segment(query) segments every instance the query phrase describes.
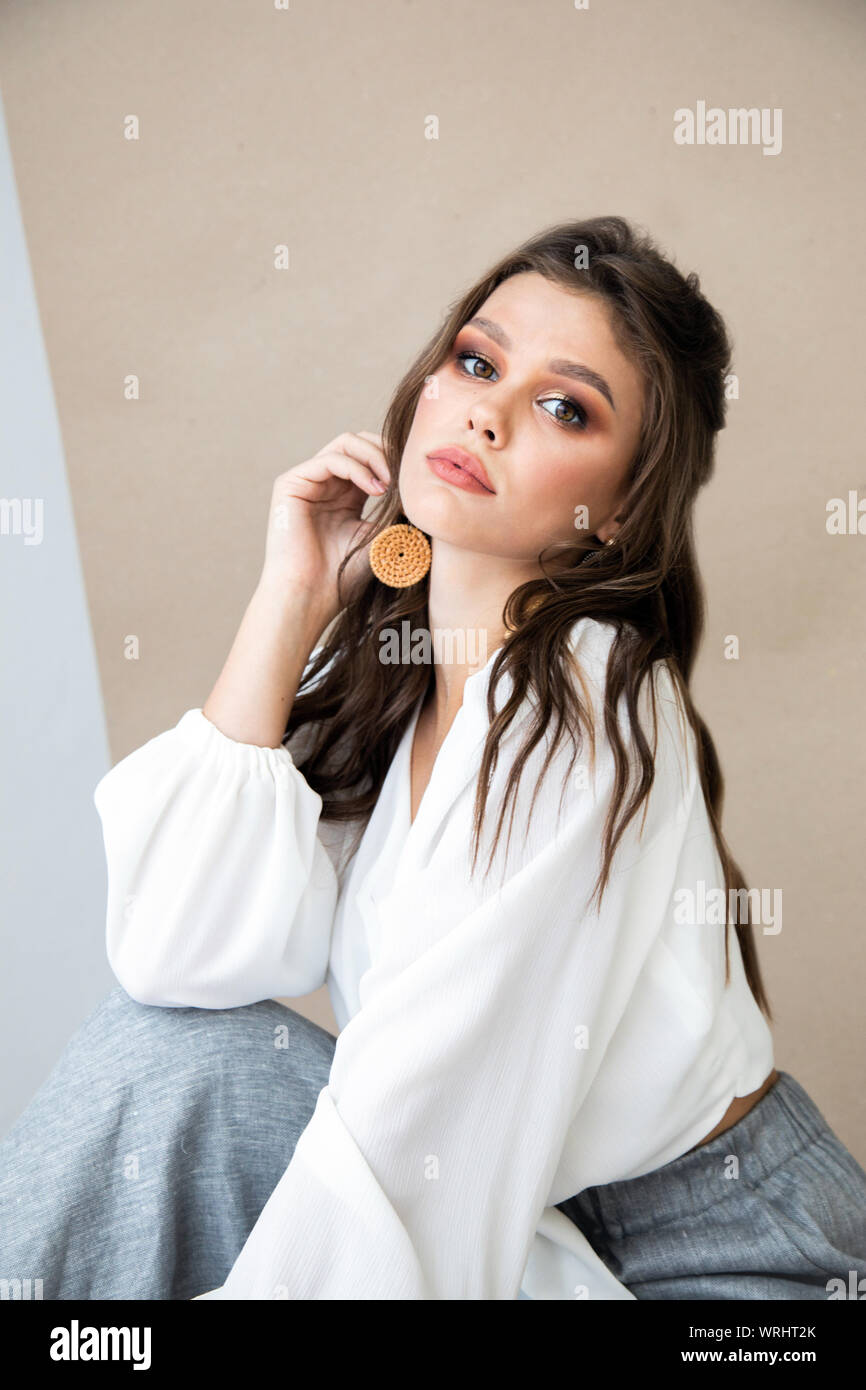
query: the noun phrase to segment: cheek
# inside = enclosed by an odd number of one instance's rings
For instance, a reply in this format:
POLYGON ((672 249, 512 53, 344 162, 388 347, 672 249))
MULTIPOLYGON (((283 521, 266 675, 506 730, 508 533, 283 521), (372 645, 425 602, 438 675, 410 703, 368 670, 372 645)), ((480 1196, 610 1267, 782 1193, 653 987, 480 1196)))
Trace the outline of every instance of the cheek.
POLYGON ((519 490, 522 497, 527 499, 532 498, 536 507, 549 511, 561 511, 563 507, 570 508, 571 497, 588 491, 597 492, 599 472, 588 459, 576 459, 573 449, 559 449, 548 447, 541 450, 534 450, 532 458, 520 470, 519 490))
MULTIPOLYGON (((427 422, 435 418, 440 407, 440 399, 428 396, 427 391, 432 388, 433 382, 421 391, 417 403, 412 428, 413 432, 424 427, 427 422)), ((439 387, 441 397, 441 381, 439 387)))
POLYGON ((610 437, 604 432, 595 431, 590 436, 580 438, 571 447, 551 450, 545 465, 545 471, 553 489, 568 497, 573 493, 587 494, 597 498, 603 497, 611 488, 612 483, 620 468, 610 437))
POLYGON ((573 449, 548 448, 539 452, 526 468, 522 468, 514 500, 516 511, 526 518, 532 518, 535 530, 545 539, 569 540, 573 538, 576 526, 583 530, 586 515, 595 519, 606 506, 608 472, 594 450, 585 446, 578 460, 573 449))

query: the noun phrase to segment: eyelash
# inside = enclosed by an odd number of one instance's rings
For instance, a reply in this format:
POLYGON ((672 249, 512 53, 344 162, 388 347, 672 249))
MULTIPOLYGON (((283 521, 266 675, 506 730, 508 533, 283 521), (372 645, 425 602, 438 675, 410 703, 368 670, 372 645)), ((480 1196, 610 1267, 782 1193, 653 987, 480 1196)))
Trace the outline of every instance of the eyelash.
MULTIPOLYGON (((554 400, 572 406, 577 413, 577 420, 561 420, 549 412, 545 411, 556 424, 563 428, 573 430, 586 430, 588 423, 588 415, 584 408, 572 398, 565 395, 545 397, 545 400, 554 400)), ((465 349, 455 353, 455 361, 463 361, 467 359, 477 359, 485 362, 495 370, 495 365, 484 354, 474 350, 465 349)), ((477 380, 486 380, 460 367, 461 373, 477 380)))

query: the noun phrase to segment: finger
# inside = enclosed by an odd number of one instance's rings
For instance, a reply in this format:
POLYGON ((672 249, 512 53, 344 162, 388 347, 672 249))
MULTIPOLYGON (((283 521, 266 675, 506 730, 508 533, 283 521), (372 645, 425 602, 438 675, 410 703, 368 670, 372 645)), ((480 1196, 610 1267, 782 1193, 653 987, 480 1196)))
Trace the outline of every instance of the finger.
POLYGON ((318 455, 303 467, 303 475, 313 482, 325 482, 331 475, 354 483, 370 495, 381 495, 385 490, 385 485, 370 465, 347 454, 339 452, 335 452, 322 455, 318 455))
POLYGON ((390 484, 390 474, 382 446, 375 442, 375 436, 370 437, 372 432, 345 432, 334 441, 328 452, 333 448, 370 465, 386 485, 390 484))

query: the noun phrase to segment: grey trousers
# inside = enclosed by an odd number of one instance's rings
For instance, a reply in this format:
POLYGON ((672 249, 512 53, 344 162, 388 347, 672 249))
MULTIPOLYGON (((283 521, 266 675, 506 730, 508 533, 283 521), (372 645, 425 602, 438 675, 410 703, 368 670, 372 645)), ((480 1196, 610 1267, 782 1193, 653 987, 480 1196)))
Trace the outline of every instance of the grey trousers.
MULTIPOLYGON (((186 1300, 222 1284, 289 1161, 329 1075, 335 1042, 331 1034, 274 1000, 227 1011, 141 1006, 118 985, 71 1037, 52 1071, 0 1144, 0 1298, 41 1297, 47 1300, 186 1300)), ((615 1274, 639 1299, 828 1299, 831 1280, 866 1280, 866 1175, 792 1076, 785 1072, 750 1113, 714 1141, 641 1178, 589 1189, 561 1204, 615 1274)))

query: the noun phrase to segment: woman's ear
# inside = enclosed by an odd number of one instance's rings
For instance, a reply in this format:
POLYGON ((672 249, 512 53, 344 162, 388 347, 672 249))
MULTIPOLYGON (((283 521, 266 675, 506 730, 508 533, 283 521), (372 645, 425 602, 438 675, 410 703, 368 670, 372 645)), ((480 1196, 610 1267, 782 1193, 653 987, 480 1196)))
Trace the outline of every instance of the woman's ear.
POLYGON ((604 524, 596 531, 595 536, 601 543, 606 544, 616 539, 620 526, 625 519, 624 515, 617 515, 612 518, 610 522, 604 524))

